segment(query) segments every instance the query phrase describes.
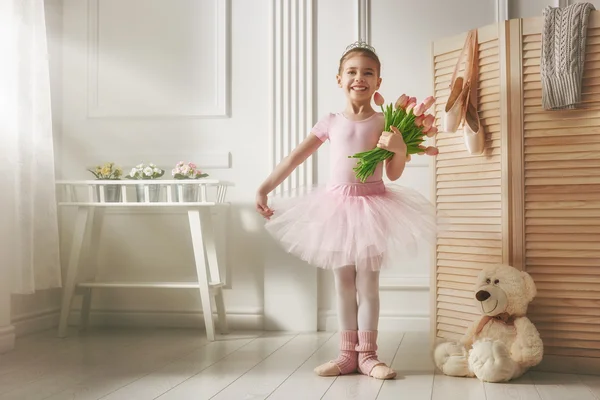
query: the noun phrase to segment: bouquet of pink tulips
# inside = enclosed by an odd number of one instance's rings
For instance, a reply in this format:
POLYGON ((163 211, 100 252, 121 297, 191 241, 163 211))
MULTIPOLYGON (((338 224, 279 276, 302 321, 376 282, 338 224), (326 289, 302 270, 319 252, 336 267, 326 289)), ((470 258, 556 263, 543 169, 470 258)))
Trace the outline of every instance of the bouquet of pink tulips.
MULTIPOLYGON (((423 102, 417 105, 415 97, 409 97, 402 93, 394 105, 390 104, 384 109, 384 99, 379 93, 375 93, 374 97, 374 101, 376 105, 380 106, 385 117, 385 124, 384 131, 391 132, 390 127, 394 126, 401 132, 407 147, 407 156, 414 154, 438 155, 438 149, 432 146, 426 147, 421 144, 425 141, 425 136, 432 137, 437 133, 437 128, 433 126, 434 120, 434 116, 430 114, 425 115, 425 111, 435 102, 435 98, 432 96, 427 97, 423 102)), ((361 182, 365 182, 367 178, 371 176, 379 163, 393 156, 393 152, 378 147, 365 152, 357 153, 348 158, 358 158, 357 166, 354 169, 356 176, 361 182)))

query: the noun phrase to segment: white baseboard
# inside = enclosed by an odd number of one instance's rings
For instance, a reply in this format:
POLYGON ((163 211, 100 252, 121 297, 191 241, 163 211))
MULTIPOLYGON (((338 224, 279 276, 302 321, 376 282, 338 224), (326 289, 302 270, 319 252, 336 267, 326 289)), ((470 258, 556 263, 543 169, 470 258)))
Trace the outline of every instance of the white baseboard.
POLYGON ((381 276, 380 278, 379 291, 430 291, 430 279, 428 275, 402 275, 400 276, 381 276))
MULTIPOLYGON (((91 310, 90 325, 95 326, 157 327, 174 327, 179 328, 204 327, 204 321, 202 312, 175 311, 171 312, 161 311, 112 310, 91 310)), ((0 330, 0 353, 4 347, 10 349, 14 344, 14 337, 58 327, 59 309, 52 309, 20 316, 13 321, 13 326, 8 329, 0 330)), ((379 326, 379 331, 416 331, 421 332, 430 329, 430 320, 428 314, 416 314, 381 312, 379 326)), ((262 330, 264 326, 264 316, 261 309, 228 309, 227 316, 230 329, 235 330, 262 330)), ((319 310, 318 317, 318 331, 337 331, 337 315, 335 310, 319 310)), ((80 314, 79 310, 72 310, 69 319, 69 325, 75 326, 79 324, 80 314)))
MULTIPOLYGON (((382 312, 380 315, 378 330, 384 332, 384 331, 391 332, 419 332, 428 331, 430 328, 430 317, 426 314, 411 314, 382 312)), ((318 331, 337 331, 338 327, 337 318, 337 314, 335 310, 320 310, 318 320, 318 331)))
POLYGON ((0 327, 0 355, 13 349, 15 344, 15 329, 13 325, 9 325, 4 327, 0 327))
POLYGON ((17 337, 53 328, 58 326, 59 316, 59 309, 54 308, 21 315, 14 318, 12 322, 15 328, 15 333, 17 337))
MULTIPOLYGON (((204 318, 202 312, 189 311, 175 311, 171 312, 163 311, 112 310, 92 310, 90 314, 90 326, 113 326, 136 327, 164 327, 187 328, 204 328, 204 318)), ((262 310, 250 309, 245 309, 231 310, 227 309, 227 320, 229 328, 233 330, 262 330, 264 322, 262 310)), ((73 310, 69 317, 69 325, 79 326, 80 314, 79 310, 73 310)))
MULTIPOLYGON (((204 324, 203 313, 199 312, 176 311, 172 312, 160 311, 114 310, 92 310, 90 316, 90 326, 99 326, 150 327, 165 327, 188 328, 194 327, 203 328, 204 324)), ((21 316, 13 320, 14 328, 17 337, 44 330, 57 328, 59 319, 60 309, 51 309, 21 316)), ((263 330, 263 319, 262 309, 236 309, 227 311, 227 315, 229 328, 233 330, 263 330)), ((69 325, 75 326, 79 325, 81 311, 74 309, 69 316, 69 325)), ((2 331, 0 331, 0 350, 2 347, 2 331)))

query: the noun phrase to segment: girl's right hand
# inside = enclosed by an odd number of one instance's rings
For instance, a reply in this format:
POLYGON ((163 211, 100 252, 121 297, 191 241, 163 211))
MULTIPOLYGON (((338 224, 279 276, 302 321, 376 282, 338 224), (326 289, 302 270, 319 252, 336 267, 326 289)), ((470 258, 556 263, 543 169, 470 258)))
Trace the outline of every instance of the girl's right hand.
POLYGON ((256 201, 256 209, 264 218, 269 219, 275 213, 267 206, 268 200, 268 196, 260 193, 257 193, 255 203, 256 201))

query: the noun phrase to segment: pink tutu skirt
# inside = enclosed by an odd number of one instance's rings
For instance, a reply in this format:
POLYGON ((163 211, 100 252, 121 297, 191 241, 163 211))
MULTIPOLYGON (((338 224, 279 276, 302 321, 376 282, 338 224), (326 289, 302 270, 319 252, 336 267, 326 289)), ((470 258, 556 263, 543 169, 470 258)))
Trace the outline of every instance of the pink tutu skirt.
POLYGON ((284 196, 274 196, 270 205, 275 214, 266 223, 265 228, 280 244, 284 250, 315 266, 330 269, 353 265, 358 269, 377 271, 390 265, 389 259, 392 255, 407 254, 414 255, 420 242, 434 243, 436 235, 436 220, 434 206, 425 198, 415 190, 398 185, 385 185, 383 181, 363 183, 330 184, 325 187, 318 187, 304 193, 299 189, 284 196))

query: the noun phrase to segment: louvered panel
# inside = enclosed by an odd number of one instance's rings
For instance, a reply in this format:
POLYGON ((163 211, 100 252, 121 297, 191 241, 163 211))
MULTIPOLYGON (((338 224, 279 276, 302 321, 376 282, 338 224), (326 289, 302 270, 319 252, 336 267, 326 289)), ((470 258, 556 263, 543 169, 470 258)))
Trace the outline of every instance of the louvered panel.
MULTIPOLYGON (((461 131, 454 134, 440 132, 435 141, 441 152, 434 161, 434 190, 440 230, 438 234, 433 275, 432 328, 436 337, 457 340, 480 313, 473 298, 473 284, 481 267, 502 262, 527 270, 536 282, 538 293, 528 312, 544 340, 545 356, 539 368, 543 370, 588 372, 600 370, 600 221, 600 11, 592 11, 588 21, 585 68, 582 85, 582 101, 576 110, 545 111, 542 107, 542 86, 540 78, 541 35, 543 17, 513 20, 479 29, 480 53, 479 115, 486 134, 486 153, 482 156, 471 156, 465 151, 461 131)), ((433 61, 436 123, 439 127, 449 92, 449 82, 454 64, 467 33, 434 42, 433 61)))
POLYGON ((479 116, 486 133, 485 154, 481 156, 471 156, 465 149, 461 126, 456 133, 441 132, 441 120, 449 92, 449 85, 453 69, 466 35, 462 35, 434 45, 433 59, 436 124, 440 130, 435 143, 440 152, 435 161, 435 188, 437 212, 440 229, 436 250, 435 297, 434 313, 437 317, 433 323, 437 337, 455 340, 462 336, 471 322, 480 315, 473 298, 473 288, 477 275, 483 266, 502 262, 503 243, 502 238, 502 168, 501 154, 502 144, 500 101, 500 81, 501 77, 498 34, 496 25, 479 29, 479 116))
POLYGON ((547 111, 542 108, 542 89, 540 73, 541 34, 525 34, 522 41, 523 88, 524 181, 525 185, 524 211, 525 225, 525 258, 528 271, 536 282, 539 294, 529 309, 529 316, 536 325, 545 343, 545 355, 600 358, 600 248, 598 244, 600 239, 600 28, 590 27, 583 84, 583 108, 576 110, 547 111))
POLYGON ((438 297, 438 301, 440 302, 444 302, 448 304, 455 304, 468 307, 472 307, 472 303, 473 301, 471 299, 454 296, 450 296, 440 295, 438 297))
POLYGON ((541 315, 550 315, 554 314, 559 315, 563 314, 563 315, 586 316, 600 317, 600 309, 596 307, 579 307, 575 308, 571 307, 547 306, 540 306, 530 307, 530 311, 533 311, 541 315))

